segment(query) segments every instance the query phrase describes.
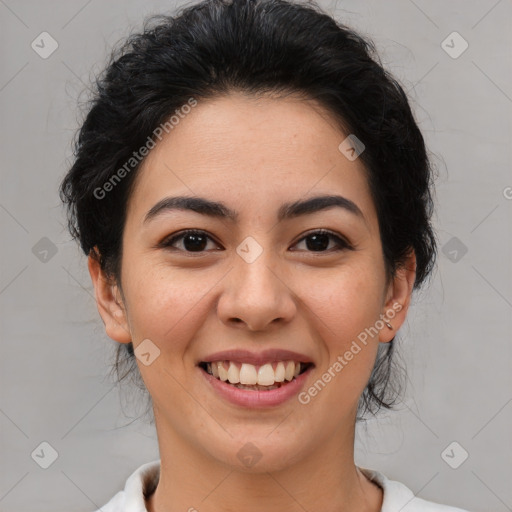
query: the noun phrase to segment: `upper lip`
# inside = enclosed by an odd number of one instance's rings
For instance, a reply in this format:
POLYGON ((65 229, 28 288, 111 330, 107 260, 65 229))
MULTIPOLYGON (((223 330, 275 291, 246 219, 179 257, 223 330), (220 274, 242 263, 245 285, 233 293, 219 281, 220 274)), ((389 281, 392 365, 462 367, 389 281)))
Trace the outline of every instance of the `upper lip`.
POLYGON ((293 351, 281 349, 267 349, 257 353, 244 349, 232 349, 208 354, 197 363, 206 362, 222 361, 226 360, 235 362, 252 364, 256 366, 275 361, 286 361, 291 360, 296 362, 309 363, 313 363, 311 358, 303 354, 293 351))

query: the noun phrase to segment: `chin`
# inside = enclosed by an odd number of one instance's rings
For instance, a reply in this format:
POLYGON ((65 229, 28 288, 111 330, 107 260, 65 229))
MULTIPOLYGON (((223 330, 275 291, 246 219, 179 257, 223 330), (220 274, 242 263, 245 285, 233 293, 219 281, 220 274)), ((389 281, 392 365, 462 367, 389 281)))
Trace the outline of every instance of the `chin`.
POLYGON ((282 434, 281 438, 273 433, 269 434, 270 430, 265 428, 265 432, 250 434, 246 431, 238 437, 234 436, 224 443, 215 443, 216 447, 212 452, 211 445, 206 449, 213 458, 236 471, 255 474, 280 471, 296 463, 301 457, 300 449, 304 449, 303 443, 298 440, 290 443, 290 437, 282 434), (288 443, 284 444, 284 439, 288 439, 288 443))

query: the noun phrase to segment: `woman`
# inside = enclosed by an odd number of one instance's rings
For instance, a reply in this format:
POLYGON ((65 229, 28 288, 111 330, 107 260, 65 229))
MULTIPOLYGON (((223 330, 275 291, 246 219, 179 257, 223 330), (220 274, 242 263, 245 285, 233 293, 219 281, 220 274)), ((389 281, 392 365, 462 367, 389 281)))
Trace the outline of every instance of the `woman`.
POLYGON ((397 511, 462 510, 417 499, 405 485, 354 464, 355 423, 365 413, 391 407, 396 397, 393 384, 393 341, 407 314, 412 292, 425 282, 434 264, 436 245, 431 226, 431 170, 424 143, 401 86, 380 66, 371 43, 323 13, 317 6, 277 0, 210 0, 186 8, 175 17, 156 17, 117 51, 97 85, 97 92, 77 140, 75 162, 62 183, 61 194, 68 207, 70 229, 87 256, 99 311, 108 336, 119 343, 118 364, 126 351, 150 394, 161 458, 138 468, 102 511, 291 511, 314 510, 386 512, 397 511))

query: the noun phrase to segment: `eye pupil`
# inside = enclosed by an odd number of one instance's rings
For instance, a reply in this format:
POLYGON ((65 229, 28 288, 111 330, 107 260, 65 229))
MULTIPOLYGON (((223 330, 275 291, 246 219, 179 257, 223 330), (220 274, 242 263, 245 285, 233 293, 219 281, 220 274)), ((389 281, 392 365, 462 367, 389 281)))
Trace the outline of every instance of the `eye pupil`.
MULTIPOLYGON (((205 251, 209 241, 213 240, 207 233, 199 231, 186 231, 162 242, 163 247, 172 247, 179 251, 192 253, 193 252, 200 253, 205 251), (176 247, 178 241, 182 244, 182 248, 176 247)), ((301 244, 305 243, 309 252, 333 252, 328 250, 331 241, 335 241, 336 251, 342 251, 351 249, 351 246, 344 240, 330 232, 321 230, 310 234, 303 237, 300 242, 301 244)))
POLYGON ((192 233, 184 236, 183 239, 183 243, 185 248, 190 251, 203 251, 207 243, 205 235, 192 233), (190 242, 192 243, 187 243, 187 241, 190 242))
POLYGON ((308 236, 306 240, 306 244, 308 249, 314 251, 323 251, 328 247, 329 243, 329 235, 325 234, 314 234, 309 236, 308 236), (311 239, 314 242, 310 243, 311 239))

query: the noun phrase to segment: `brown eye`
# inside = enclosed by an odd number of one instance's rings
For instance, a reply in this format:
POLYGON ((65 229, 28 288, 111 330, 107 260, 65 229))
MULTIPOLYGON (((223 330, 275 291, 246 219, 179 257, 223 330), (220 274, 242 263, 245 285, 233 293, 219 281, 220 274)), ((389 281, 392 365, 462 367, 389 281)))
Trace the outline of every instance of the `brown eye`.
MULTIPOLYGON (((170 237, 161 242, 160 247, 179 250, 189 253, 199 253, 207 251, 208 242, 211 241, 218 247, 214 241, 206 232, 199 230, 187 230, 170 237), (181 243, 181 247, 177 247, 177 243, 181 243)), ((324 230, 318 230, 305 235, 299 242, 306 241, 306 252, 330 252, 342 250, 352 250, 353 248, 348 242, 330 231, 324 230), (334 247, 329 246, 334 242, 334 247)))
POLYGON ((327 251, 331 240, 335 241, 335 246, 334 250, 343 250, 347 249, 351 250, 352 246, 348 242, 331 232, 324 230, 318 230, 310 233, 301 239, 299 242, 306 241, 306 249, 310 252, 332 252, 332 250, 327 251))
POLYGON ((170 247, 173 248, 178 241, 182 241, 182 248, 177 248, 186 252, 201 252, 205 250, 208 244, 208 240, 213 240, 204 231, 196 230, 188 230, 167 239, 162 242, 161 246, 166 248, 170 247))

